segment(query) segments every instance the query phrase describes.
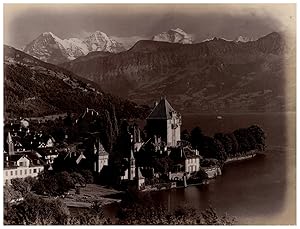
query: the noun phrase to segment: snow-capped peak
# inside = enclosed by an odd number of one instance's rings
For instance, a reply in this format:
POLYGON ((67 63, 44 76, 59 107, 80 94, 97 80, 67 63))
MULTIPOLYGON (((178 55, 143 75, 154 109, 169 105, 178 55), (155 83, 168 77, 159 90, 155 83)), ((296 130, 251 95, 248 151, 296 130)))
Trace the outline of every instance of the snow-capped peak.
POLYGON ((167 32, 163 32, 152 37, 152 40, 157 41, 162 41, 166 42, 175 43, 189 44, 193 43, 193 38, 191 34, 187 34, 186 32, 179 28, 175 28, 177 29, 171 29, 168 31, 167 32))
POLYGON ((83 40, 83 43, 87 45, 89 51, 99 51, 118 52, 123 51, 125 50, 123 46, 105 33, 100 31, 97 31, 91 34, 83 40))
POLYGON ((55 36, 52 32, 43 32, 42 35, 44 36, 48 35, 55 36))
POLYGON ((100 31, 96 31, 87 37, 83 39, 76 38, 62 39, 57 36, 51 32, 45 32, 41 34, 32 42, 25 46, 24 51, 27 53, 44 61, 52 63, 59 63, 74 59, 80 56, 85 55, 92 51, 120 52, 125 50, 123 46, 105 33, 100 31))
POLYGON ((181 29, 179 28, 175 28, 177 29, 169 29, 172 31, 185 35, 186 35, 188 34, 181 29))
POLYGON ((249 38, 244 36, 240 36, 236 38, 235 41, 236 42, 245 42, 254 41, 254 39, 253 38, 249 38))

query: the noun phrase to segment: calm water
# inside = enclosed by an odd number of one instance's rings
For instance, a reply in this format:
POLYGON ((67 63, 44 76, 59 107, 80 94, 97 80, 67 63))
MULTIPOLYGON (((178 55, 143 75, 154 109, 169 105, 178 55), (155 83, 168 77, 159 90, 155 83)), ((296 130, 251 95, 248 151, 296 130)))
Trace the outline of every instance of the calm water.
POLYGON ((295 113, 274 113, 270 114, 241 114, 237 115, 231 114, 224 115, 222 120, 215 119, 215 116, 201 115, 183 115, 183 128, 190 129, 198 125, 203 130, 204 134, 211 135, 217 132, 223 132, 232 131, 241 127, 247 127, 253 124, 257 124, 261 126, 267 134, 267 141, 268 149, 265 153, 265 156, 260 156, 255 159, 226 165, 223 171, 223 175, 211 181, 209 185, 204 187, 196 186, 191 186, 185 189, 178 189, 151 193, 152 197, 156 200, 166 204, 169 208, 173 208, 179 205, 186 204, 198 209, 204 209, 212 205, 220 214, 227 213, 237 218, 239 224, 295 224, 295 218, 295 147, 295 113))

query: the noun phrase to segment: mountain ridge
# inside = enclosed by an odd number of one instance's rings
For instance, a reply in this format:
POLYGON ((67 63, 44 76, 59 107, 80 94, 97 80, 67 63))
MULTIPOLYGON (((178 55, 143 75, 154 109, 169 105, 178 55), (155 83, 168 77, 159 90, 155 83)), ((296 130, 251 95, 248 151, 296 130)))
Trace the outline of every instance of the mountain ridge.
POLYGON ((186 112, 195 112, 238 111, 273 111, 285 109, 285 103, 282 98, 283 94, 282 84, 284 80, 283 59, 284 41, 279 33, 271 33, 255 41, 243 42, 232 42, 217 38, 210 41, 192 44, 183 44, 145 40, 139 41, 129 50, 108 56, 76 60, 60 65, 82 76, 103 85, 103 89, 112 93, 131 99, 136 102, 151 104, 159 96, 166 95, 179 110, 186 112))
MULTIPOLYGON (((117 53, 131 49, 138 41, 145 40, 152 40, 172 43, 191 44, 195 43, 195 39, 194 35, 186 33, 185 31, 180 28, 170 29, 168 31, 157 34, 151 37, 136 36, 126 37, 110 36, 99 30, 95 31, 84 38, 74 38, 62 39, 51 32, 45 32, 41 34, 21 50, 43 61, 55 64, 59 64, 73 60, 79 57, 84 56, 91 52, 98 51, 117 53)), ((244 42, 252 41, 254 39, 241 36, 232 41, 237 42, 244 42)), ((209 41, 215 39, 222 39, 227 41, 231 41, 224 38, 210 38, 201 42, 209 41)))
POLYGON ((6 118, 31 117, 49 115, 60 113, 69 112, 76 113, 80 112, 88 107, 93 108, 99 111, 109 110, 111 107, 115 107, 118 117, 134 118, 145 115, 146 106, 141 107, 132 102, 109 94, 104 92, 99 85, 86 79, 82 78, 71 72, 58 66, 44 62, 12 47, 4 45, 4 109, 6 118))

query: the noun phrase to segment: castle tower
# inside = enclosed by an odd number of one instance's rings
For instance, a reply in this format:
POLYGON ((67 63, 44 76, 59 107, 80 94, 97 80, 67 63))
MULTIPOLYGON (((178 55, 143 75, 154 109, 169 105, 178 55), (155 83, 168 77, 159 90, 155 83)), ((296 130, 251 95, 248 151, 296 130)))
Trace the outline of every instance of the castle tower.
POLYGON ((162 98, 159 103, 156 103, 155 107, 147 118, 147 130, 150 138, 156 136, 161 137, 162 141, 166 142, 168 147, 175 147, 180 139, 181 116, 178 112, 176 112, 167 100, 166 98, 162 98))
POLYGON ((14 153, 14 143, 12 139, 12 137, 10 133, 11 132, 8 132, 8 136, 7 137, 6 142, 8 145, 8 155, 13 155, 14 153))
POLYGON ((94 145, 94 153, 96 156, 94 163, 94 171, 100 173, 103 167, 108 165, 109 154, 106 152, 104 148, 99 139, 98 139, 94 145))

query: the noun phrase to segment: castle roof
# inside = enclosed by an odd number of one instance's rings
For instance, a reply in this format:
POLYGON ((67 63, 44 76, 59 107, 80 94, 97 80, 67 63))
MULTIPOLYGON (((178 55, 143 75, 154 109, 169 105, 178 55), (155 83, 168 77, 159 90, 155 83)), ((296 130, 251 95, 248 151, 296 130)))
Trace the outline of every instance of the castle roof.
POLYGON ((107 153, 100 141, 99 139, 95 144, 95 146, 94 146, 96 150, 97 151, 99 156, 102 156, 109 155, 108 152, 107 153))
POLYGON ((166 98, 162 98, 160 101, 154 108, 150 114, 147 118, 148 119, 171 119, 172 117, 172 112, 176 112, 175 111, 166 98))

